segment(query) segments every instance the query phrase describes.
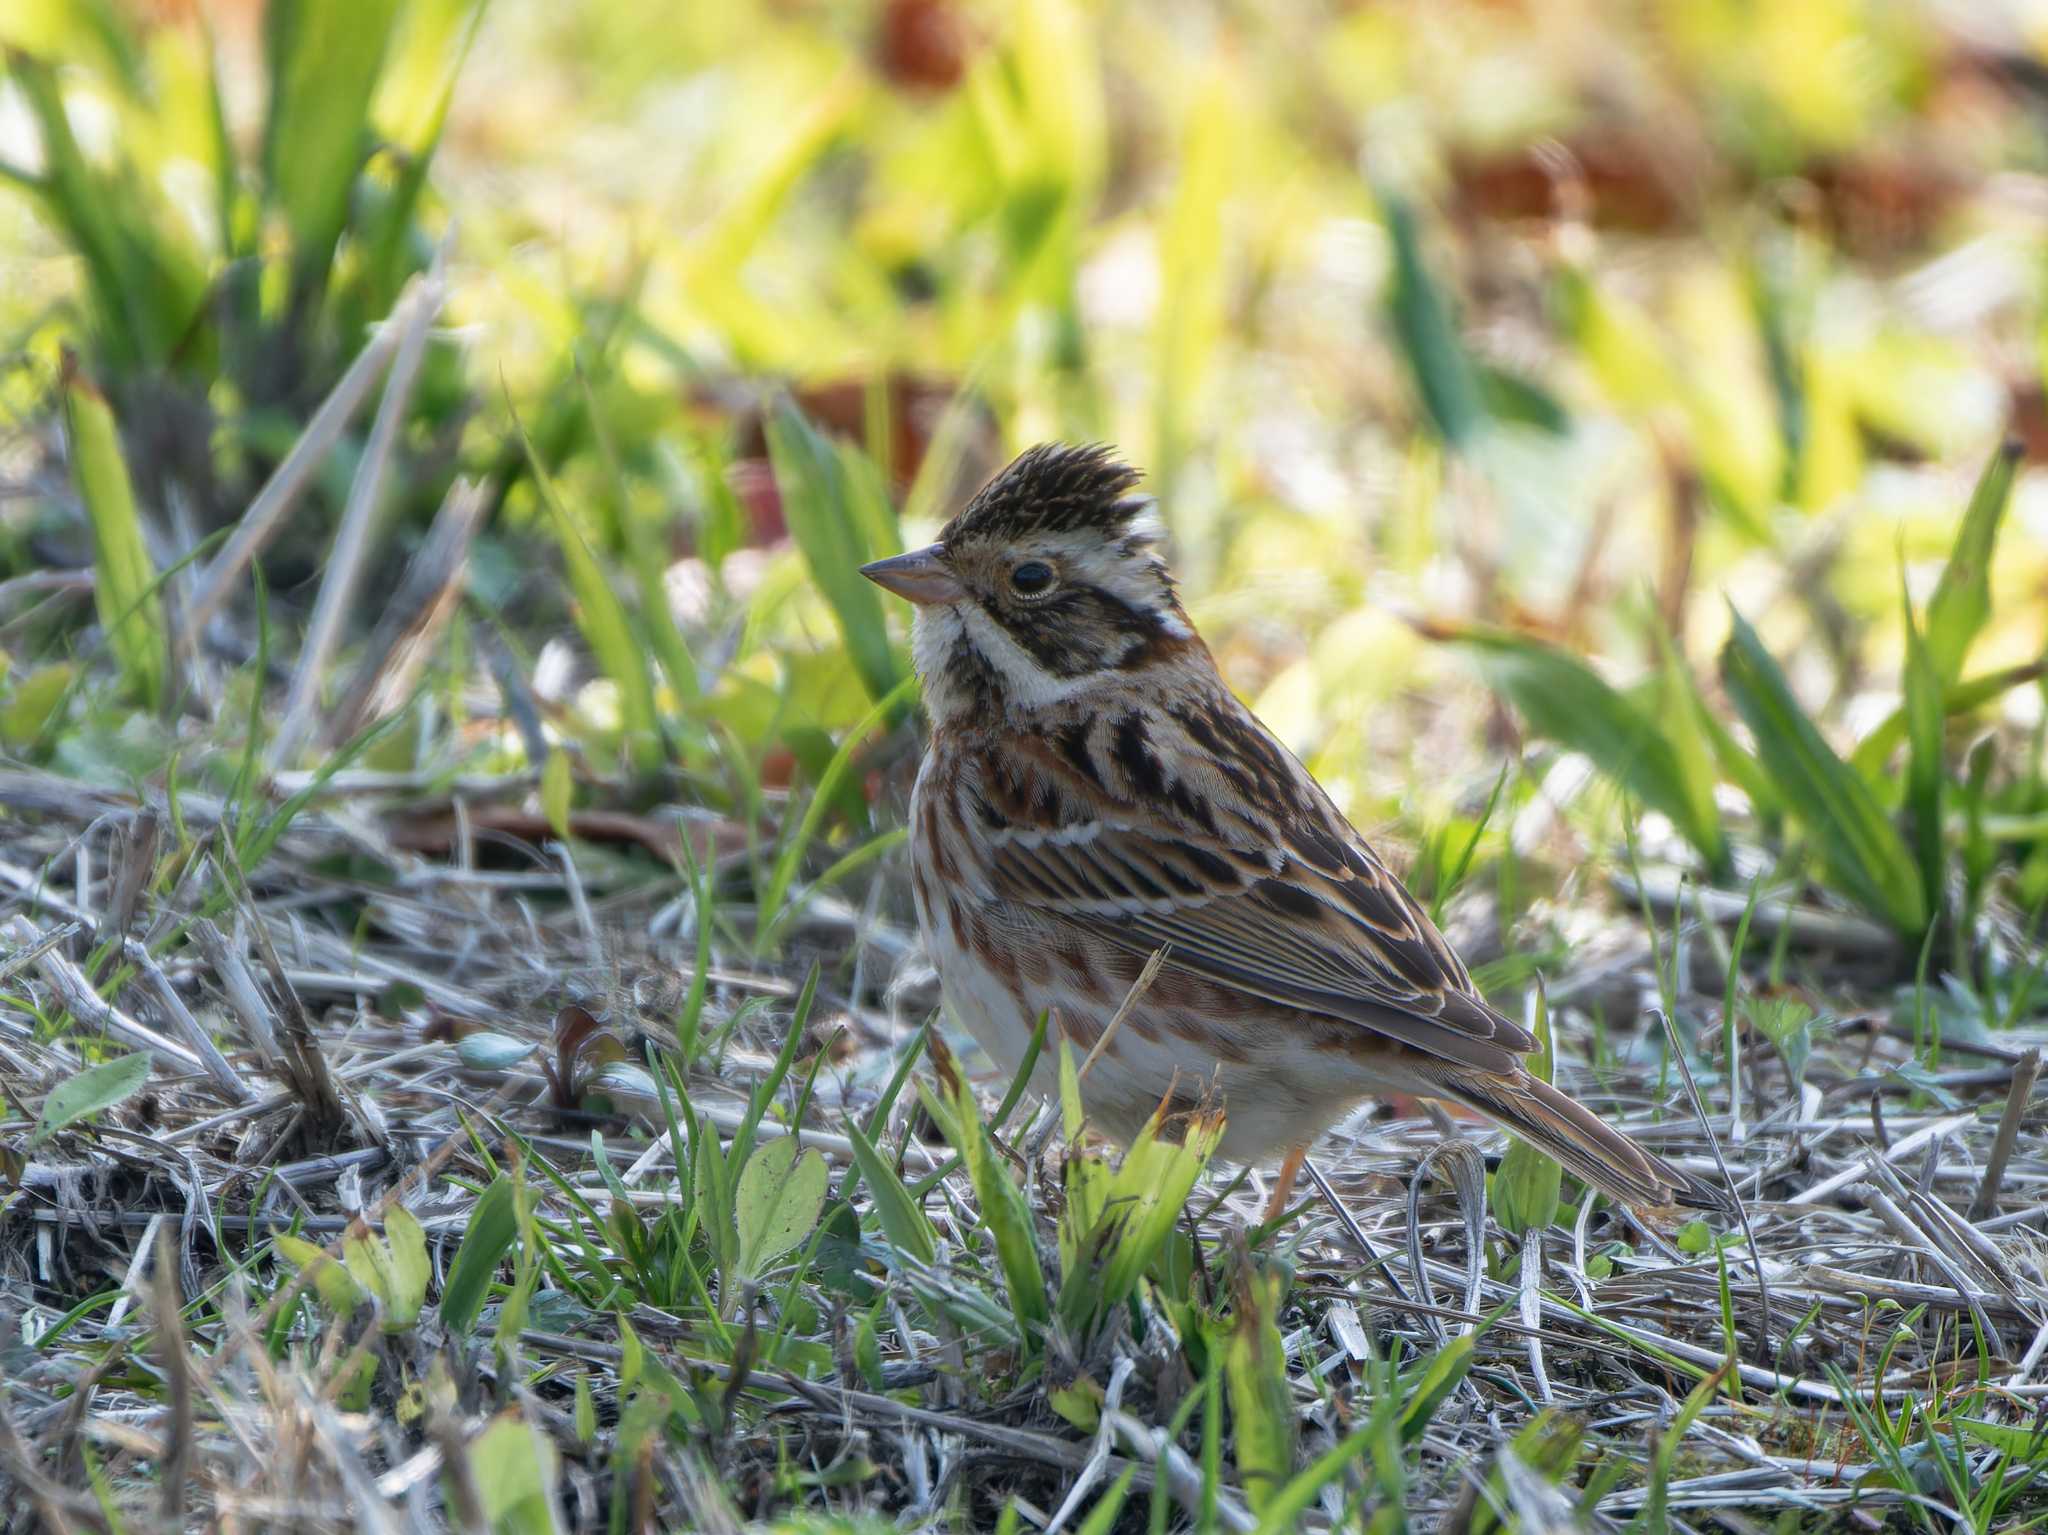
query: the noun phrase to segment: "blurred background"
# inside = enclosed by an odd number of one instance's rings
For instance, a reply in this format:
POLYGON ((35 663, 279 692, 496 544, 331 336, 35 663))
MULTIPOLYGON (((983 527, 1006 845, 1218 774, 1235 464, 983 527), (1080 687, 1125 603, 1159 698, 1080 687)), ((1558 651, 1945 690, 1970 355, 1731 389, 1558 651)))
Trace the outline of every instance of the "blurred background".
MULTIPOLYGON (((1232 682, 1365 826, 1387 835, 1433 891, 1488 868, 1506 927, 1636 830, 1646 854, 1736 889, 1760 873, 1858 910, 1914 945, 2048 896, 2040 743, 2048 399, 2042 388, 2048 14, 2039 4, 1881 0, 1132 5, 921 0, 640 7, 504 1, 13 0, 0 29, 0 746, 103 782, 231 770, 246 747, 251 688, 300 720, 254 719, 275 767, 310 767, 408 698, 425 701, 364 748, 360 763, 438 773, 529 769, 558 746, 574 761, 550 808, 705 806, 736 817, 817 785, 849 730, 904 677, 905 614, 847 576, 850 564, 926 535, 1009 454, 1045 437, 1109 440, 1145 470, 1171 528, 1190 607, 1232 682), (374 337, 390 351, 408 318, 424 326, 416 369, 310 434, 309 467, 256 547, 217 567, 224 542, 374 337), (1901 707, 1916 615, 1930 657, 1917 753, 1901 707), (317 614, 352 495, 351 577, 317 614), (458 479, 470 495, 439 545, 428 533, 458 479), (1994 450, 2009 433, 2023 459, 2011 496, 1994 450), (1724 653, 1738 614, 1756 629, 1755 650, 1724 653)), ((817 830, 824 846, 861 846, 874 802, 900 800, 911 746, 869 742, 817 830)))
MULTIPOLYGON (((962 1528, 1063 1527, 1118 1442, 1208 1530, 1372 1507, 1371 1528, 1560 1529, 1583 1517, 1833 1529, 1836 1518, 1988 1531, 2038 1506, 2042 1136, 2025 1132, 2048 974, 2048 0, 745 0, 666 5, 464 0, 0 0, 0 1468, 33 1489, 0 1522, 180 1524, 194 1465, 208 1509, 407 1516, 493 1528, 733 1528, 794 1505, 962 1528), (1503 1011, 1557 1033, 1560 1084, 1699 1174, 1738 1175, 1755 1229, 1657 1231, 1568 1198, 1544 1157, 1377 1103, 1320 1146, 1326 1202, 1259 1233, 1257 1174, 1203 1173, 1202 1136, 1142 1144, 1114 1172, 1076 1131, 1061 1161, 965 1044, 952 1070, 906 892, 903 811, 921 744, 905 608, 855 571, 930 534, 1009 456, 1048 437, 1115 443, 1160 501, 1188 605, 1230 680, 1401 871, 1503 1011), (1376 1255, 1406 1249, 1421 1303, 1376 1255)), ((1135 1461, 1087 1517, 1110 1529, 1135 1461)))

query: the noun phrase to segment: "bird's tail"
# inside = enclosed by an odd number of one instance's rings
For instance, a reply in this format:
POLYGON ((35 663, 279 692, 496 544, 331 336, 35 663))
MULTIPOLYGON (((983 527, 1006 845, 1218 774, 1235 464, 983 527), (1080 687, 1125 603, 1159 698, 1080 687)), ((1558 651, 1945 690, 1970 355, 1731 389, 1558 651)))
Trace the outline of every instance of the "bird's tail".
POLYGON ((1446 1093, 1505 1127, 1558 1161, 1566 1170, 1609 1197, 1637 1210, 1652 1211, 1676 1206, 1732 1213, 1735 1205, 1729 1192, 1670 1165, 1540 1078, 1521 1072, 1512 1082, 1497 1076, 1460 1076, 1446 1093))

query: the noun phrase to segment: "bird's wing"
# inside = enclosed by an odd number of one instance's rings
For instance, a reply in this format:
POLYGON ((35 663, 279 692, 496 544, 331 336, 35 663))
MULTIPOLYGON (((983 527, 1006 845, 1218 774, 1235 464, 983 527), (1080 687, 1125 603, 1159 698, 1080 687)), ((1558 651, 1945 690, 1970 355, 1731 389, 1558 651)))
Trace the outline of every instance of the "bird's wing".
POLYGON ((988 882, 997 898, 1084 924, 1099 938, 1139 954, 1170 946, 1167 964, 1266 1000, 1358 1023, 1437 1057, 1489 1071, 1509 1071, 1535 1040, 1476 994, 1464 967, 1420 907, 1292 757, 1233 699, 1193 728, 1149 710, 1135 732, 1126 721, 1102 721, 1046 750, 1010 750, 987 763, 974 797, 988 882))

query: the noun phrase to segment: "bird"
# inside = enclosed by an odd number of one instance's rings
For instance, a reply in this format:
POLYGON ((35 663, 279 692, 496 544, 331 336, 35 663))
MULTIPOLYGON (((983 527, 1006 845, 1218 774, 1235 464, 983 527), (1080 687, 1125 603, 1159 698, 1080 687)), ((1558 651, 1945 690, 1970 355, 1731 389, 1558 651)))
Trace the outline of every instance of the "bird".
MULTIPOLYGON (((1279 1217, 1311 1142, 1365 1101, 1399 1093, 1465 1105, 1542 1150, 1590 1187, 1643 1215, 1729 1207, 1726 1195, 1659 1157, 1527 1068, 1535 1036, 1489 1003, 1426 912, 1302 764, 1233 693, 1183 607, 1161 549, 1164 534, 1137 472, 1102 445, 1047 443, 1026 450, 976 492, 929 546, 864 564, 862 575, 912 604, 911 653, 931 728, 908 807, 913 902, 946 1009, 1013 1078, 1044 1016, 1077 1051, 1096 1052, 1081 1091, 1090 1125, 1126 1144, 1155 1116, 1220 1101, 1225 1125, 1214 1154, 1243 1165, 1280 1161, 1266 1215, 1279 1217)), ((1041 1052, 1029 1086, 1043 1097, 1058 1090, 1054 1052, 1041 1052)))

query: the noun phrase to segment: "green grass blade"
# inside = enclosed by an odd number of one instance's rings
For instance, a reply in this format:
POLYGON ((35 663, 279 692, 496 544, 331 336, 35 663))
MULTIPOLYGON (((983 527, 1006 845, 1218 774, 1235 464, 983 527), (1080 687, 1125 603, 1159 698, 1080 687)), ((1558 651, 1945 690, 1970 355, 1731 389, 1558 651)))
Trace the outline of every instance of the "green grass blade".
POLYGON ((1429 261, 1422 249, 1417 217, 1411 205, 1400 195, 1383 190, 1377 194, 1393 251, 1394 271, 1388 294, 1388 312, 1405 360, 1430 422, 1444 442, 1455 450, 1471 446, 1489 420, 1478 374, 1460 335, 1450 305, 1430 272, 1429 261))
POLYGON ((518 1229, 514 1187, 508 1176, 501 1174, 478 1196, 442 1292, 440 1315, 445 1328, 456 1337, 466 1335, 476 1323, 492 1280, 518 1229))
POLYGON ((1955 683, 1968 650, 1990 614, 1989 570, 2000 526, 2024 450, 2017 440, 2008 440, 1997 450, 1982 473, 1965 512, 1951 554, 1927 607, 1925 643, 1937 674, 1945 685, 1955 683))
POLYGON ((901 678, 844 736, 826 767, 795 831, 785 839, 758 904, 760 942, 764 947, 779 933, 789 892, 799 866, 852 763, 854 753, 882 720, 909 698, 917 683, 914 677, 901 678))
POLYGON ((335 246, 348 221, 351 196, 371 142, 370 107, 401 6, 401 0, 364 0, 341 6, 321 0, 276 0, 265 9, 264 28, 270 88, 262 155, 266 200, 281 211, 292 238, 295 285, 302 291, 324 289, 335 246))
POLYGON ((1041 1348, 1049 1311, 1043 1272, 1038 1255, 1029 1204, 996 1149, 979 1114, 972 1089, 941 1042, 934 1036, 929 1047, 951 1123, 944 1126, 966 1165, 984 1225, 994 1245, 1009 1294, 1010 1306, 1025 1350, 1034 1354, 1041 1348))
POLYGON ((1224 1347, 1224 1373, 1230 1405, 1238 1475, 1253 1511, 1263 1516, 1278 1500, 1292 1473, 1297 1427, 1287 1373, 1287 1359, 1277 1320, 1284 1289, 1280 1274, 1247 1270, 1239 1277, 1234 1324, 1224 1347))
POLYGON ((1930 918, 1940 910, 1944 892, 1945 846, 1943 830, 1945 787, 1943 678, 1931 647, 1915 622, 1910 596, 1901 591, 1906 643, 1904 700, 1909 746, 1905 792, 1905 807, 1920 875, 1922 896, 1930 918))
POLYGON ((927 1266, 935 1260, 936 1242, 931 1225, 901 1181, 857 1123, 849 1119, 845 1128, 852 1144, 855 1163, 872 1196, 876 1214, 891 1245, 927 1266))
POLYGON ((1687 769, 1657 721, 1576 658, 1546 644, 1499 630, 1465 627, 1439 635, 1474 655, 1487 682, 1518 707, 1532 731, 1586 755, 1607 775, 1671 821, 1714 870, 1725 869, 1729 853, 1708 777, 1687 769))
POLYGON ((1907 937, 1917 939, 1929 922, 1919 871, 1901 836, 1879 807, 1867 782, 1835 754, 1794 698, 1778 664, 1740 613, 1732 613, 1733 629, 1721 657, 1724 686, 1756 739, 1758 755, 1788 810, 1814 837, 1830 875, 1848 897, 1907 937))
MULTIPOLYGON (((1493 1178, 1493 1202, 1502 1229, 1515 1236, 1547 1228, 1555 1215, 1561 1184, 1561 1167, 1555 1160, 1519 1137, 1511 1137, 1511 1143, 1493 1178)), ((1526 1069, 1546 1082, 1553 1080, 1553 1048, 1545 994, 1539 980, 1531 994, 1529 1013, 1538 1048, 1523 1059, 1526 1069)))
POLYGON ((637 638, 625 606, 579 526, 560 499, 555 486, 515 414, 514 426, 524 450, 530 474, 562 552, 571 590, 576 600, 578 625, 603 671, 618 687, 627 754, 638 772, 650 773, 661 767, 662 753, 653 679, 646 651, 637 638))
POLYGON ((880 483, 849 471, 848 462, 785 397, 777 400, 766 419, 766 436, 785 519, 816 585, 832 608, 856 672, 873 699, 893 698, 905 670, 888 637, 881 592, 858 571, 860 566, 897 550, 881 546, 886 536, 886 501, 879 511, 873 502, 880 483))
POLYGON ((169 670, 168 640, 161 605, 152 591, 157 575, 149 554, 112 411, 99 392, 74 365, 66 369, 64 400, 73 472, 91 524, 95 559, 95 600, 112 651, 126 680, 154 710, 161 702, 169 670))

